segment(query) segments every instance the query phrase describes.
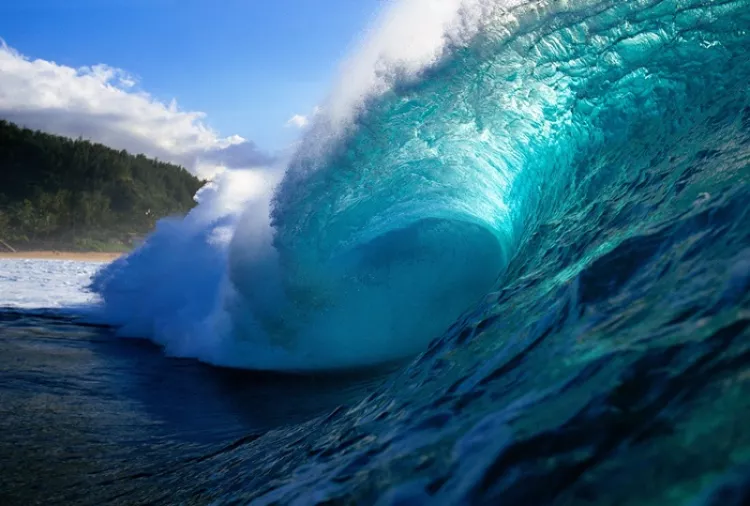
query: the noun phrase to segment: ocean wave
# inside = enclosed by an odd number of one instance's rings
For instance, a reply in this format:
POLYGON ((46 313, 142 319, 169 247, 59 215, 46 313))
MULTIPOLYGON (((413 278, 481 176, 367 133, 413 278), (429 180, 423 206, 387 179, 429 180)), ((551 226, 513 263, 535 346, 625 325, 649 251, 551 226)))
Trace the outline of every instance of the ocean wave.
POLYGON ((297 371, 361 367, 408 358, 428 348, 473 314, 491 312, 499 305, 482 299, 536 270, 548 273, 540 283, 547 291, 562 287, 596 260, 692 205, 708 186, 690 185, 687 147, 697 138, 722 134, 734 139, 743 128, 748 103, 750 7, 746 1, 651 0, 621 1, 430 1, 401 2, 385 15, 344 69, 339 83, 284 168, 260 168, 245 175, 227 173, 185 220, 164 220, 141 248, 102 271, 91 285, 104 301, 100 318, 120 327, 120 335, 149 338, 163 345, 169 353, 233 367, 297 371), (622 216, 627 210, 629 218, 600 225, 601 213, 622 216), (597 230, 584 245, 580 237, 587 226, 597 230), (424 22, 415 31, 409 16, 416 12, 424 22), (672 193, 653 194, 656 184, 672 193))

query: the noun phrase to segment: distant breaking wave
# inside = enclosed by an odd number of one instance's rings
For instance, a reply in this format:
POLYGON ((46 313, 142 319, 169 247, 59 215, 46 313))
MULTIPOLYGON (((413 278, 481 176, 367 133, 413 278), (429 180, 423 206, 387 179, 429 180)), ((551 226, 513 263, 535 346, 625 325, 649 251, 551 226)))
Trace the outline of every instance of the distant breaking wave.
MULTIPOLYGON (((466 312, 481 306, 483 297, 499 287, 509 262, 542 234, 556 234, 557 251, 569 264, 550 285, 573 275, 580 266, 566 251, 571 219, 596 197, 607 193, 613 205, 628 206, 629 195, 612 191, 627 180, 647 180, 654 161, 671 158, 687 131, 721 122, 741 122, 750 80, 750 2, 716 0, 552 1, 413 0, 400 2, 388 10, 343 71, 338 85, 291 157, 282 166, 224 174, 198 195, 199 205, 184 219, 164 219, 143 246, 99 272, 91 286, 102 297, 101 319, 119 327, 120 335, 151 338, 172 354, 234 367, 291 371, 354 368, 405 359, 424 350, 466 312)), ((634 184, 626 190, 636 194, 644 188, 634 184)))

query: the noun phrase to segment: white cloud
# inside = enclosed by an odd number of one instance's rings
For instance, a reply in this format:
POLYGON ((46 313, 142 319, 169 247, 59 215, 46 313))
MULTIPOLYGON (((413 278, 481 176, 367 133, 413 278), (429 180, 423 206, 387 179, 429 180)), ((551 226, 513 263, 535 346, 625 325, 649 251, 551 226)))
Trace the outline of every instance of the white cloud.
POLYGON ((299 128, 304 128, 309 122, 308 117, 303 115, 295 114, 286 122, 286 126, 293 126, 299 128))
POLYGON ((205 113, 180 110, 175 101, 165 104, 137 87, 137 79, 125 71, 102 64, 76 69, 41 59, 30 60, 8 46, 0 39, 0 117, 28 127, 71 137, 83 137, 119 149, 124 149, 180 164, 201 177, 210 177, 225 168, 253 167, 267 163, 269 157, 260 152, 254 144, 238 136, 222 137, 203 123, 205 113))
POLYGON ((302 129, 309 125, 312 120, 321 113, 321 109, 319 106, 315 106, 310 114, 304 115, 296 114, 289 119, 286 123, 286 127, 296 127, 302 129))

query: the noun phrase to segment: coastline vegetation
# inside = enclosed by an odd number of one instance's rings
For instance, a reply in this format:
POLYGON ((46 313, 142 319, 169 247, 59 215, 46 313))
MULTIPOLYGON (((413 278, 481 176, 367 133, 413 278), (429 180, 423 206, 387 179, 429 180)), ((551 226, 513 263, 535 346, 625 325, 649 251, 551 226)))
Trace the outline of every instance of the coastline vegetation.
POLYGON ((0 119, 0 249, 35 250, 89 251, 118 252, 130 249, 153 228, 157 220, 166 216, 186 213, 196 204, 192 197, 204 183, 180 166, 114 149, 82 139, 72 139, 23 128, 0 119))

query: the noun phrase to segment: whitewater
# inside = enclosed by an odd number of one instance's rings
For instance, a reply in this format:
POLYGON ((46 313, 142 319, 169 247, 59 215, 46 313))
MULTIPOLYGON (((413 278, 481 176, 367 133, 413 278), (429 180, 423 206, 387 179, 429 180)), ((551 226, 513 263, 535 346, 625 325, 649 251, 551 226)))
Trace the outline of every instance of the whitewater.
MULTIPOLYGON (((147 504, 419 504, 692 505, 747 504, 750 500, 750 224, 750 0, 405 0, 390 4, 342 68, 338 81, 293 149, 268 167, 224 172, 196 195, 198 204, 188 216, 163 220, 139 248, 96 272, 90 286, 95 301, 67 310, 54 360, 35 358, 52 340, 21 346, 28 323, 0 312, 0 355, 9 371, 35 359, 40 365, 15 375, 14 405, 50 416, 48 396, 28 402, 29 381, 50 386, 53 369, 81 391, 67 418, 55 412, 59 440, 76 449, 88 436, 98 459, 70 460, 47 474, 54 480, 80 465, 93 468, 83 496, 61 486, 60 496, 85 504, 124 501, 147 504), (150 354, 126 339, 110 339, 110 334, 152 340, 167 354, 150 354), (110 480, 108 469, 128 469, 110 480)), ((3 438, 31 425, 9 412, 0 417, 3 438)))

